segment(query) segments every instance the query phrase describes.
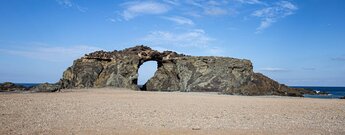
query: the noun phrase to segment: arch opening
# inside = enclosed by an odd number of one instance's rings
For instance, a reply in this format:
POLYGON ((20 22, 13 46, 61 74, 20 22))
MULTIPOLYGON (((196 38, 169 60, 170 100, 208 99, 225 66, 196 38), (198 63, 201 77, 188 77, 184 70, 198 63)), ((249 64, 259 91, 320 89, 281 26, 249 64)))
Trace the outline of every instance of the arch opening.
POLYGON ((149 79, 151 79, 154 75, 158 68, 158 62, 156 61, 149 61, 145 62, 141 65, 139 66, 138 73, 138 78, 137 83, 138 87, 142 90, 146 90, 145 84, 147 83, 149 79))

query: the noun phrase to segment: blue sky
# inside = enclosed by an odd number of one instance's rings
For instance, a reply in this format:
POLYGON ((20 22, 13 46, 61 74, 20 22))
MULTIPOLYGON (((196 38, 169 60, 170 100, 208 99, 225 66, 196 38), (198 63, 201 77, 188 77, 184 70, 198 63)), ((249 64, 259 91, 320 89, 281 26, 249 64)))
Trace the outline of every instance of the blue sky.
MULTIPOLYGON (((341 0, 266 0, 165 0, 131 1, 109 0, 98 1, 84 0, 0 0, 0 7, 0 75, 0 82, 8 81, 17 82, 56 82, 61 78, 63 70, 72 65, 73 60, 95 50, 118 50, 136 45, 143 44, 158 50, 171 50, 186 54, 202 56, 213 55, 248 59, 252 61, 255 72, 260 72, 282 83, 289 85, 345 86, 345 1, 341 0)), ((148 72, 155 72, 151 62, 151 68, 143 67, 145 74, 140 74, 140 78, 148 78, 148 72)))

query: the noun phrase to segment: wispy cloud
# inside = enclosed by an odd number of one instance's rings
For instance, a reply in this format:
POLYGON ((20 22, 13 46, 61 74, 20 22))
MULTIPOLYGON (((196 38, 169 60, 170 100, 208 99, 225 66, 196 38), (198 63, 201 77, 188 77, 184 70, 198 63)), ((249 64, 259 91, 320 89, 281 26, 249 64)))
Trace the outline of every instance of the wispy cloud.
POLYGON ((141 39, 143 40, 151 43, 157 45, 168 45, 166 46, 173 45, 183 47, 205 47, 209 45, 211 41, 215 40, 207 35, 204 30, 200 29, 193 29, 195 30, 187 31, 188 32, 177 33, 165 31, 154 31, 149 34, 143 38, 141 39))
MULTIPOLYGON (((157 46, 152 46, 154 47, 150 47, 153 49, 161 52, 166 51, 174 51, 174 50, 166 48, 167 47, 157 46)), ((175 52, 176 52, 176 51, 175 50, 175 52)))
POLYGON ((263 2, 259 0, 235 0, 235 1, 245 4, 262 4, 263 2))
POLYGON ((228 13, 229 12, 225 9, 220 7, 209 7, 204 9, 204 13, 207 15, 224 15, 228 13))
POLYGON ((331 58, 331 60, 337 61, 341 61, 345 62, 345 55, 337 57, 335 57, 331 58))
POLYGON ((174 5, 180 5, 180 4, 179 0, 163 0, 163 2, 174 5))
POLYGON ((225 0, 224 1, 208 0, 207 1, 203 0, 187 0, 183 1, 179 0, 162 0, 160 1, 131 1, 121 4, 124 9, 122 10, 120 15, 122 16, 124 20, 130 20, 140 15, 150 14, 151 15, 160 15, 166 13, 172 9, 175 8, 178 10, 182 7, 187 10, 183 10, 186 14, 191 15, 194 17, 196 16, 207 15, 211 16, 220 15, 225 15, 229 13, 228 8, 229 1, 225 0))
POLYGON ((178 16, 175 16, 171 17, 163 17, 163 18, 174 22, 181 25, 194 25, 194 22, 190 19, 183 17, 178 16))
POLYGON ((79 46, 64 47, 52 46, 54 47, 48 46, 35 46, 11 49, 0 49, 1 54, 11 55, 40 60, 55 62, 65 61, 69 61, 80 57, 87 53, 89 53, 97 50, 101 50, 100 48, 91 46, 81 45, 77 45, 79 46))
POLYGON ((71 0, 56 0, 58 4, 66 8, 70 8, 74 7, 75 8, 79 11, 81 12, 85 12, 89 9, 86 7, 84 7, 79 5, 75 3, 71 0))
POLYGON ((259 27, 257 27, 257 32, 260 32, 270 26, 279 19, 294 14, 294 12, 298 9, 297 6, 292 3, 288 1, 280 1, 275 3, 271 6, 266 7, 262 9, 257 10, 252 13, 252 17, 253 16, 261 18, 261 22, 259 27))
POLYGON ((224 48, 217 46, 217 41, 216 39, 209 36, 207 34, 203 29, 193 29, 186 31, 182 32, 162 31, 155 31, 151 32, 147 35, 145 37, 141 38, 139 42, 143 41, 148 44, 153 45, 153 48, 158 50, 160 51, 171 50, 176 52, 190 55, 207 56, 225 56, 225 52, 224 48), (178 50, 174 50, 174 48, 176 49, 178 50))
POLYGON ((197 7, 202 8, 204 7, 202 3, 202 1, 190 0, 186 0, 185 3, 189 5, 197 7))
POLYGON ((114 23, 118 21, 117 20, 113 18, 108 18, 107 20, 114 23))
POLYGON ((72 7, 73 5, 71 0, 56 0, 58 3, 59 4, 65 7, 72 7))
POLYGON ((225 54, 225 52, 223 48, 217 47, 213 47, 209 48, 207 52, 205 52, 213 56, 224 56, 225 54))
POLYGON ((122 15, 125 20, 129 20, 134 18, 140 15, 147 14, 161 14, 166 12, 170 10, 170 7, 167 5, 166 4, 152 1, 148 1, 146 2, 129 2, 122 4, 125 6, 125 10, 122 13, 122 15))
MULTIPOLYGON (((147 15, 151 15, 168 16, 163 18, 174 22, 181 25, 192 25, 196 24, 195 17, 199 18, 211 16, 218 16, 227 17, 231 16, 235 17, 238 15, 243 15, 247 17, 253 17, 261 19, 259 25, 256 29, 256 32, 259 33, 264 30, 271 26, 276 22, 285 17, 294 14, 298 9, 297 5, 294 4, 290 1, 285 0, 275 1, 247 0, 183 0, 185 1, 177 0, 162 0, 160 1, 134 1, 126 2, 121 4, 122 9, 119 11, 120 18, 127 21, 133 19, 138 16, 147 15), (257 9, 250 13, 241 11, 243 6, 251 6, 251 8, 257 9)), ((113 18, 112 22, 116 21, 113 18)))
POLYGON ((278 68, 270 67, 266 67, 268 68, 263 68, 259 69, 259 71, 268 72, 287 72, 290 70, 283 68, 278 68))
POLYGON ((316 70, 316 68, 310 67, 304 67, 301 69, 305 70, 310 71, 316 70))
POLYGON ((227 4, 230 2, 226 1, 218 1, 212 0, 206 1, 188 0, 185 1, 185 2, 187 5, 196 7, 200 9, 201 9, 202 12, 200 13, 196 13, 197 11, 190 12, 192 13, 200 15, 202 14, 204 15, 215 16, 224 15, 228 14, 228 9, 227 4))
POLYGON ((79 5, 76 5, 76 8, 81 12, 87 12, 88 8, 87 7, 83 7, 79 5))
POLYGON ((276 20, 277 19, 267 18, 263 18, 260 23, 260 25, 257 29, 257 32, 260 32, 265 29, 271 26, 271 24, 275 22, 276 20))

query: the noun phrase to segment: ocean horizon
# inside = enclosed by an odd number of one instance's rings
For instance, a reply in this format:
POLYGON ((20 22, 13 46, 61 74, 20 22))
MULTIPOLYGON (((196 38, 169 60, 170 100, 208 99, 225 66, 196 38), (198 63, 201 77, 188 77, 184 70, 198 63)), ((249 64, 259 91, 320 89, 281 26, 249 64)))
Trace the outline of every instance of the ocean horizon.
POLYGON ((313 95, 305 94, 304 97, 311 98, 320 98, 331 99, 335 98, 337 99, 345 96, 345 87, 333 86, 290 86, 288 87, 295 88, 303 88, 309 90, 313 90, 317 92, 322 92, 329 93, 326 95, 313 95))

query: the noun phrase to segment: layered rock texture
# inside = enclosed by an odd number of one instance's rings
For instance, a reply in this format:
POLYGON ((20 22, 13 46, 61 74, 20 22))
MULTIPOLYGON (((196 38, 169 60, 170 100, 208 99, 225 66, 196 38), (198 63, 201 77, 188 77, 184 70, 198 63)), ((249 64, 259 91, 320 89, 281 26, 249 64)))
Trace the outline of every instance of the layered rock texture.
POLYGON ((198 91, 217 92, 228 94, 253 95, 276 95, 301 96, 306 93, 313 93, 313 92, 301 89, 293 89, 279 83, 259 73, 254 73, 252 64, 249 60, 224 57, 213 57, 189 56, 170 51, 160 52, 145 46, 138 46, 118 51, 107 52, 103 51, 98 51, 88 54, 81 58, 74 61, 73 65, 63 73, 63 77, 60 81, 60 87, 65 88, 118 87, 127 88, 135 90, 140 90, 137 84, 139 67, 145 62, 150 61, 156 61, 158 64, 158 68, 154 76, 143 86, 142 90, 157 91, 175 91, 194 92, 198 91))

